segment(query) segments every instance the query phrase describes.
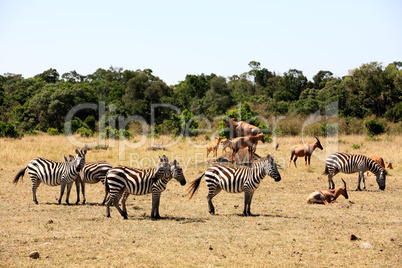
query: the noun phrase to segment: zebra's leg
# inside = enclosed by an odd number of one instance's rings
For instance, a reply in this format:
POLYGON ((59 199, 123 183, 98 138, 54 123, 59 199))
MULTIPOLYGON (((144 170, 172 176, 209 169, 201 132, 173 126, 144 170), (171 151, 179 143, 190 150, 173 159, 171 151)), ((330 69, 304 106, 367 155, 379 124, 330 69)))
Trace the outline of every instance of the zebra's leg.
POLYGON ((212 202, 213 197, 217 195, 221 190, 221 188, 216 188, 214 189, 210 189, 208 194, 207 197, 209 209, 209 213, 212 215, 215 215, 215 210, 214 206, 212 202))
POLYGON ((152 203, 151 218, 154 219, 159 219, 161 218, 159 214, 160 197, 161 193, 159 192, 153 192, 152 195, 152 203))
POLYGON ((251 213, 251 202, 253 195, 253 193, 248 191, 245 191, 244 207, 244 211, 243 212, 244 216, 249 216, 253 215, 251 213))
POLYGON ((66 184, 65 182, 61 182, 61 187, 60 196, 58 200, 58 204, 61 204, 62 197, 64 194, 65 189, 66 185, 66 184))
POLYGON ((105 188, 105 194, 104 199, 102 203, 102 205, 106 205, 105 204, 107 200, 108 194, 108 192, 105 188))
POLYGON ((69 200, 69 198, 71 190, 73 183, 73 182, 69 183, 67 185, 67 190, 66 201, 65 199, 66 204, 70 205, 69 200))
POLYGON ((77 195, 76 205, 78 205, 80 200, 80 182, 78 181, 78 177, 75 182, 76 187, 76 191, 77 195))
POLYGON ((36 196, 36 190, 39 186, 41 182, 39 179, 33 179, 31 180, 32 182, 32 189, 33 197, 33 201, 35 204, 39 204, 38 203, 36 196))
POLYGON ((332 178, 334 176, 330 173, 329 172, 328 177, 329 189, 335 189, 335 185, 332 178))
POLYGON ((361 180, 361 175, 359 171, 358 181, 358 185, 356 191, 361 191, 361 186, 360 188, 361 180))
POLYGON ((109 197, 109 199, 106 205, 106 216, 109 217, 110 217, 110 210, 109 206, 112 205, 114 205, 124 219, 128 219, 127 215, 124 211, 120 209, 119 204, 120 199, 122 196, 122 191, 119 192, 115 194, 111 194, 109 197))
POLYGON ((83 197, 83 202, 81 203, 85 204, 86 200, 85 193, 85 183, 83 182, 81 182, 82 193, 83 197))
POLYGON ((122 196, 121 202, 122 206, 122 210, 126 213, 127 213, 126 205, 126 201, 129 195, 127 192, 124 192, 122 196))
POLYGON ((366 189, 365 181, 364 172, 361 172, 361 176, 363 185, 363 190, 367 190, 366 189))

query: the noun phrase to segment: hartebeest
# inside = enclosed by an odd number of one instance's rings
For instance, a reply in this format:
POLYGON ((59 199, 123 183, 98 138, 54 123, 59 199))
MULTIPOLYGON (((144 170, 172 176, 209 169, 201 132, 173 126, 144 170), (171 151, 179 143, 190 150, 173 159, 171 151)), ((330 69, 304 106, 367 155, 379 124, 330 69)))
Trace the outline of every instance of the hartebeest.
POLYGON ((255 136, 251 136, 241 137, 236 138, 231 141, 232 154, 231 163, 233 163, 233 159, 235 158, 235 154, 241 149, 247 147, 249 152, 249 159, 251 162, 252 156, 252 154, 255 152, 258 141, 262 141, 264 144, 264 135, 265 134, 261 133, 255 136))
POLYGON ((346 186, 346 182, 342 179, 344 186, 340 186, 335 189, 329 190, 331 189, 323 189, 323 190, 311 193, 307 198, 307 203, 310 204, 318 203, 328 205, 333 202, 341 195, 343 195, 348 200, 348 196, 346 186))
POLYGON ((323 148, 317 136, 315 136, 316 140, 317 141, 313 144, 306 144, 294 145, 291 149, 291 155, 290 159, 289 166, 290 167, 292 159, 295 157, 293 161, 296 168, 297 168, 296 163, 297 158, 300 157, 305 157, 305 165, 310 165, 310 162, 311 156, 316 148, 323 150, 323 148))
POLYGON ((254 136, 260 133, 260 129, 259 128, 255 126, 250 124, 243 121, 236 121, 232 118, 227 117, 226 120, 225 128, 227 128, 229 127, 234 130, 234 136, 236 137, 247 136, 249 135, 254 136))

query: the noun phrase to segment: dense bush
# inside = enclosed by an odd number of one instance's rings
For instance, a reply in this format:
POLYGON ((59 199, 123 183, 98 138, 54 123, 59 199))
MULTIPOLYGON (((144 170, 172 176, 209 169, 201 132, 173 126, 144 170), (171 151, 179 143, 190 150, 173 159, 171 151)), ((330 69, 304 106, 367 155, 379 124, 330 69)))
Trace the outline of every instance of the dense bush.
POLYGON ((0 122, 0 137, 2 137, 17 138, 21 136, 15 128, 13 124, 9 123, 5 123, 1 121, 0 122))
POLYGON ((370 135, 377 135, 381 134, 385 132, 385 128, 384 124, 380 121, 378 119, 374 118, 375 119, 366 119, 364 123, 365 126, 367 130, 370 135))

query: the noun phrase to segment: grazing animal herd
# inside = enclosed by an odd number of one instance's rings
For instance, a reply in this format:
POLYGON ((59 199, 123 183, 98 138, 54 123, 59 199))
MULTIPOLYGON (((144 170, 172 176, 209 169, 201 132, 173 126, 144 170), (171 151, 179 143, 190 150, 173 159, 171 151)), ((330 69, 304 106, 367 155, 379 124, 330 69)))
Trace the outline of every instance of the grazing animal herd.
MULTIPOLYGON (((177 161, 170 162, 166 156, 158 156, 159 162, 157 168, 144 169, 120 166, 114 167, 109 163, 104 161, 85 163, 86 149, 80 151, 76 149, 76 155, 63 156, 65 162, 58 162, 42 158, 33 159, 17 173, 13 181, 17 183, 27 169, 32 183, 33 203, 38 204, 36 190, 41 183, 51 186, 61 186, 60 196, 58 200, 59 205, 67 185, 66 203, 69 204, 69 197, 73 183, 76 183, 77 198, 76 205, 80 200, 80 185, 82 190, 83 205, 86 201, 85 194, 85 183, 91 184, 101 182, 105 187, 105 196, 101 204, 106 206, 106 216, 110 218, 110 206, 114 206, 124 219, 128 218, 126 206, 126 201, 129 195, 141 195, 152 194, 152 200, 151 219, 160 219, 159 209, 161 193, 165 190, 168 183, 173 177, 183 186, 187 183, 182 169, 177 161), (121 209, 119 204, 121 199, 121 209)), ((213 142, 207 145, 207 156, 212 151, 217 158, 217 151, 221 142, 223 146, 222 153, 228 148, 232 150, 231 163, 233 163, 235 155, 243 148, 248 148, 250 166, 241 168, 220 164, 216 164, 210 167, 195 180, 190 183, 187 194, 192 198, 199 187, 204 175, 208 191, 207 200, 210 214, 215 215, 215 208, 211 200, 222 190, 231 193, 239 193, 244 192, 244 208, 243 213, 246 217, 251 215, 251 202, 255 191, 259 186, 263 178, 267 175, 273 178, 277 182, 281 180, 277 165, 270 154, 255 161, 252 161, 258 142, 264 142, 264 135, 257 127, 242 121, 237 122, 233 119, 227 118, 225 127, 230 127, 231 133, 235 134, 232 140, 218 138, 213 142)), ((359 173, 357 190, 361 190, 361 181, 366 190, 364 172, 369 171, 375 175, 380 190, 384 190, 387 173, 382 158, 342 153, 334 153, 326 158, 324 174, 328 175, 329 189, 324 189, 310 194, 307 199, 307 203, 321 203, 327 205, 333 202, 341 195, 348 199, 346 183, 342 178, 344 185, 336 188, 332 178, 339 173, 359 173)), ((313 144, 294 145, 291 149, 289 168, 293 159, 295 168, 297 157, 305 157, 305 165, 310 165, 310 158, 316 148, 323 150, 319 138, 315 137, 317 141, 313 144)))

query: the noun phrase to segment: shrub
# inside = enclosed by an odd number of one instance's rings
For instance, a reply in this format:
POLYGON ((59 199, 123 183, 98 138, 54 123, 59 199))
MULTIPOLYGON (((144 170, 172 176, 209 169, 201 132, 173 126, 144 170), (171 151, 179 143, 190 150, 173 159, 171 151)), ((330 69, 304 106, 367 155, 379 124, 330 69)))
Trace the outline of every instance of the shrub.
POLYGON ((59 129, 53 128, 51 128, 51 127, 47 129, 47 134, 50 135, 58 135, 61 133, 57 130, 59 129))
POLYGON ((370 135, 371 136, 377 135, 381 134, 385 132, 385 128, 383 123, 377 119, 375 118, 371 119, 369 119, 365 120, 364 124, 366 128, 370 135))
POLYGON ((84 127, 80 127, 77 131, 77 133, 79 133, 81 137, 90 137, 94 135, 92 134, 94 134, 92 130, 84 127))
POLYGON ((16 130, 14 125, 10 123, 5 123, 1 121, 0 122, 0 137, 2 137, 17 138, 21 136, 21 134, 19 134, 17 130, 16 130))
POLYGON ((101 133, 100 136, 101 138, 120 139, 128 139, 133 137, 133 134, 128 131, 124 129, 119 129, 107 127, 105 129, 105 133, 101 133))

